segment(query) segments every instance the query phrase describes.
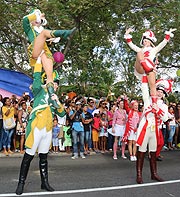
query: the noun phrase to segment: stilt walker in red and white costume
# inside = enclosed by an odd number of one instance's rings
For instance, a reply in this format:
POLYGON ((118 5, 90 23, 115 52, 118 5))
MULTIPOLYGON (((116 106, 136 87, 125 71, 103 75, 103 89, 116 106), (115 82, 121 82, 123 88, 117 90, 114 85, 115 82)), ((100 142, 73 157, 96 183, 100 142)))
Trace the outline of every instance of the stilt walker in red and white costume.
MULTIPOLYGON (((156 56, 158 52, 162 50, 169 41, 171 36, 172 37, 174 36, 173 32, 177 29, 169 29, 171 30, 165 32, 165 37, 163 41, 156 46, 154 44, 157 40, 154 34, 151 30, 147 30, 144 34, 143 32, 142 38, 140 42, 141 48, 135 45, 132 41, 132 37, 130 34, 133 30, 130 28, 126 30, 124 37, 126 41, 130 48, 136 52, 137 52, 136 60, 135 65, 135 75, 139 78, 141 78, 143 74, 147 75, 147 78, 150 89, 150 93, 152 101, 152 103, 156 103, 157 101, 156 88, 155 82, 156 84, 156 69, 158 62, 157 58, 156 56)), ((154 108, 151 110, 155 112, 154 108)))
POLYGON ((138 184, 139 184, 143 183, 142 174, 143 165, 145 154, 147 150, 147 145, 150 155, 150 160, 149 158, 150 164, 151 176, 151 180, 162 181, 164 180, 158 176, 157 171, 156 155, 157 147, 159 143, 160 132, 159 129, 163 121, 165 121, 164 122, 168 120, 168 106, 163 102, 163 98, 165 95, 169 90, 170 84, 168 88, 166 88, 162 81, 158 81, 157 84, 156 88, 157 92, 157 103, 153 103, 149 94, 148 83, 147 77, 145 75, 142 80, 143 80, 142 87, 142 91, 145 109, 144 109, 141 121, 140 120, 139 126, 137 130, 137 139, 136 143, 138 147, 137 158, 136 166, 137 174, 137 178, 136 180, 138 184), (155 112, 152 112, 152 108, 154 108, 155 112))

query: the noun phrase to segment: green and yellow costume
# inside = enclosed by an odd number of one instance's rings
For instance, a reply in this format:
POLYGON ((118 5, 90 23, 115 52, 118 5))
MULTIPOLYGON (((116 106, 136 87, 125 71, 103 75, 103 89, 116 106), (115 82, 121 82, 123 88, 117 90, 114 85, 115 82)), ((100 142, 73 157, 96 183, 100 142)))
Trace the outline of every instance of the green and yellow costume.
POLYGON ((66 112, 65 112, 63 107, 61 103, 60 105, 61 106, 57 109, 52 106, 49 100, 49 96, 47 90, 43 88, 42 87, 41 75, 42 69, 42 64, 35 64, 34 67, 34 72, 33 76, 34 80, 33 82, 32 89, 34 97, 34 100, 33 109, 30 115, 27 127, 26 136, 26 140, 25 144, 27 148, 32 148, 32 146, 34 142, 34 134, 33 132, 35 127, 36 127, 40 130, 45 127, 47 132, 51 131, 53 126, 53 117, 55 113, 59 116, 61 117, 65 116, 66 112))
MULTIPOLYGON (((23 27, 24 31, 28 38, 28 41, 31 43, 28 48, 28 52, 30 64, 32 66, 34 66, 36 62, 36 61, 37 60, 32 58, 32 54, 34 43, 35 38, 41 33, 37 31, 33 25, 31 25, 31 22, 36 20, 36 16, 34 12, 30 14, 23 17, 23 27)), ((50 51, 48 47, 46 42, 45 41, 44 46, 43 50, 44 50, 47 57, 51 59, 53 59, 52 53, 50 51)), ((41 25, 39 29, 42 28, 43 28, 41 25)))
MULTIPOLYGON (((33 12, 23 17, 23 27, 24 31, 27 36, 30 43, 31 43, 28 48, 28 52, 30 64, 32 66, 34 66, 37 60, 32 58, 32 54, 34 46, 34 41, 36 37, 40 34, 42 30, 44 30, 43 26, 37 27, 39 26, 34 26, 30 23, 37 20, 37 18, 35 12, 36 10, 33 11, 33 12)), ((76 30, 76 28, 74 28, 70 30, 52 30, 50 34, 51 34, 52 38, 54 38, 59 37, 64 39, 67 40, 69 36, 73 36, 72 35, 76 30)), ((50 51, 48 47, 46 42, 45 41, 43 49, 45 53, 48 58, 53 59, 52 53, 50 51)))

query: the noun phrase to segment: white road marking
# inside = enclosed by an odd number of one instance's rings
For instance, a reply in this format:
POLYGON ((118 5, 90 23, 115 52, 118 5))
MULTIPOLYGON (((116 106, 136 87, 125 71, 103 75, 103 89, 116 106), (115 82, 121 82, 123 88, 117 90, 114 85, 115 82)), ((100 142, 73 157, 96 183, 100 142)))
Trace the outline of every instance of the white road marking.
MULTIPOLYGON (((100 188, 81 189, 75 190, 56 191, 52 192, 38 192, 24 193, 20 196, 32 196, 39 195, 37 196, 50 195, 66 194, 79 193, 96 192, 100 191, 117 190, 127 189, 132 188, 136 188, 152 186, 161 185, 177 183, 180 183, 180 180, 171 180, 173 181, 156 182, 152 183, 136 184, 132 185, 116 186, 100 188)), ((8 193, 4 194, 0 194, 0 197, 4 197, 19 196, 14 193, 8 193)))

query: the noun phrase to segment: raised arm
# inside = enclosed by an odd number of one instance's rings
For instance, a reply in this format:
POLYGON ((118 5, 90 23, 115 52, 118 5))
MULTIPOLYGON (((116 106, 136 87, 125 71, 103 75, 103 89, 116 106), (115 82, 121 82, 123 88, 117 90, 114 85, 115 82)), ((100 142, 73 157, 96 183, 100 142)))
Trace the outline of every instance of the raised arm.
POLYGON ((157 45, 154 49, 156 52, 157 53, 164 48, 167 43, 169 42, 170 38, 174 37, 174 34, 172 32, 176 31, 176 29, 170 29, 170 30, 165 32, 165 36, 163 41, 157 45))
POLYGON ((40 10, 36 9, 33 12, 23 17, 23 27, 24 31, 28 37, 29 41, 31 42, 33 41, 35 36, 34 35, 35 33, 33 29, 32 30, 31 22, 34 21, 40 22, 41 20, 41 15, 42 15, 40 10))
POLYGON ((141 48, 135 45, 132 41, 132 35, 130 35, 130 32, 134 31, 130 28, 126 30, 124 37, 126 41, 130 48, 136 52, 142 51, 141 50, 141 48))

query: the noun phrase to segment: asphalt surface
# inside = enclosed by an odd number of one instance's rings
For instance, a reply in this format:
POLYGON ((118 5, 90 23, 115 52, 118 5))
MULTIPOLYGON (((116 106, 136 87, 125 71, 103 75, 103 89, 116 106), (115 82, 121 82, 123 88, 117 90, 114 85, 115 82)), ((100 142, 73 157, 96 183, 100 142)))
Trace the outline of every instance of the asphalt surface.
MULTIPOLYGON (((40 180, 38 164, 39 159, 36 155, 32 161, 24 190, 24 194, 21 196, 30 196, 37 197, 35 196, 74 197, 114 197, 118 196, 123 197, 178 197, 180 196, 180 153, 179 149, 174 151, 165 151, 161 153, 164 157, 162 162, 158 162, 158 173, 166 182, 156 182, 151 180, 150 177, 149 163, 148 158, 145 158, 143 173, 144 184, 136 184, 136 177, 135 162, 130 162, 127 158, 127 160, 122 159, 120 156, 118 160, 112 160, 112 153, 102 154, 93 154, 83 159, 79 158, 75 160, 71 160, 71 155, 63 154, 51 154, 48 156, 49 166, 49 181, 51 185, 57 191, 53 192, 47 192, 40 189, 40 180)), ((0 155, 0 197, 15 196, 15 191, 18 181, 18 177, 22 156, 23 155, 17 154, 7 157, 0 155)))

